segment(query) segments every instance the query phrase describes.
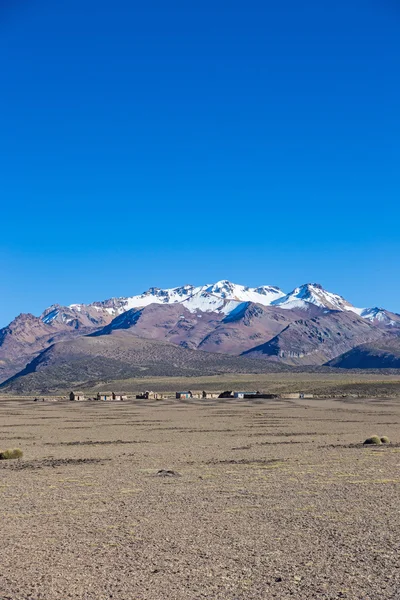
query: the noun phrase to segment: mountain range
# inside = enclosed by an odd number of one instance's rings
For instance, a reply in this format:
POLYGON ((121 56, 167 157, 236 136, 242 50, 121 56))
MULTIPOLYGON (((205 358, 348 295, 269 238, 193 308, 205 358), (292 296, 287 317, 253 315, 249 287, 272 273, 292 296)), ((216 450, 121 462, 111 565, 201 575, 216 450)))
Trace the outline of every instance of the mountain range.
MULTIPOLYGON (((245 287, 225 280, 201 286, 186 285, 169 289, 152 288, 140 295, 98 301, 90 304, 54 305, 48 308, 38 317, 23 313, 0 331, 0 379, 5 387, 15 385, 17 380, 41 371, 44 377, 47 370, 63 363, 63 372, 78 357, 86 356, 87 371, 82 373, 78 382, 112 377, 112 365, 118 354, 124 376, 137 376, 140 369, 147 369, 147 375, 161 371, 168 374, 168 356, 179 351, 179 359, 169 365, 171 373, 191 365, 189 370, 199 372, 193 366, 197 358, 200 370, 212 371, 212 361, 208 360, 206 353, 211 353, 218 373, 226 367, 251 372, 256 367, 262 372, 275 364, 301 367, 325 365, 346 368, 364 368, 397 367, 400 354, 400 315, 378 307, 358 308, 339 295, 325 290, 318 284, 304 284, 287 294, 276 286, 245 287), (151 341, 145 353, 137 351, 144 340, 151 341), (119 342, 125 348, 123 361, 116 350, 119 342), (158 362, 150 359, 150 355, 158 356, 158 362), (90 366, 94 361, 97 366, 93 371, 90 366), (100 369, 108 361, 109 368, 100 369)), ((73 378, 66 376, 66 386, 73 378)))

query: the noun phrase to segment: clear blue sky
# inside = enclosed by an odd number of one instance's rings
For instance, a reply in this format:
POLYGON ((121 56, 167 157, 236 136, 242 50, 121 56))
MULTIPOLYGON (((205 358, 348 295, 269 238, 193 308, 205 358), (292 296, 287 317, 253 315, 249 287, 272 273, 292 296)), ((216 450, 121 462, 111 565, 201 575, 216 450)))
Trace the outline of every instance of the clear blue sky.
POLYGON ((150 286, 168 287, 190 282, 198 284, 225 278, 248 285, 275 284, 287 291, 304 282, 317 281, 358 305, 381 305, 400 313, 400 10, 396 0, 340 0, 328 3, 318 0, 246 1, 106 0, 3 0, 0 4, 0 179, 1 209, 0 264, 1 274, 0 325, 4 325, 20 312, 39 313, 51 303, 87 302, 112 296, 137 294, 150 286))

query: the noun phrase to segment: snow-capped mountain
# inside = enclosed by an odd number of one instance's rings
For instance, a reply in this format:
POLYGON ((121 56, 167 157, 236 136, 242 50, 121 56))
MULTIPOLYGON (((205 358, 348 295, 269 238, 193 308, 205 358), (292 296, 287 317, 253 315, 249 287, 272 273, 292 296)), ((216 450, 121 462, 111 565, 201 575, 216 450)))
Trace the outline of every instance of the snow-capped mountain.
POLYGON ((56 321, 77 329, 84 327, 93 327, 106 325, 118 315, 135 308, 143 308, 152 304, 181 304, 191 312, 213 312, 228 315, 243 303, 255 303, 264 306, 274 306, 280 309, 300 311, 309 311, 314 308, 332 311, 350 311, 378 325, 389 326, 399 325, 399 316, 379 308, 360 308, 356 307, 339 295, 326 290, 318 283, 308 283, 296 288, 287 295, 279 287, 265 285, 253 288, 222 280, 215 283, 201 286, 186 285, 174 288, 162 289, 154 287, 139 295, 128 297, 113 298, 88 304, 75 304, 65 307, 55 305, 47 309, 40 317, 47 325, 56 321))
POLYGON ((315 283, 313 284, 309 283, 296 288, 289 294, 272 302, 272 305, 283 309, 296 310, 308 310, 311 305, 324 309, 338 311, 350 311, 378 326, 393 327, 400 327, 400 316, 378 307, 370 308, 360 308, 356 307, 350 303, 341 296, 324 290, 320 284, 315 283))
POLYGON ((253 302, 268 306, 274 301, 284 296, 284 292, 277 287, 269 286, 263 286, 256 288, 251 288, 224 280, 213 284, 208 284, 201 286, 186 285, 181 287, 166 289, 151 288, 143 294, 124 299, 120 299, 123 304, 122 309, 127 310, 134 308, 143 307, 153 303, 169 304, 174 303, 182 303, 188 310, 210 312, 220 311, 225 312, 229 311, 230 300, 235 303, 230 305, 233 310, 241 302, 253 302))
POLYGON ((142 294, 130 297, 112 298, 108 300, 87 305, 83 304, 73 304, 67 307, 55 305, 46 310, 42 315, 42 320, 48 324, 56 320, 75 326, 77 319, 86 326, 90 324, 105 324, 118 315, 133 308, 142 308, 151 304, 172 304, 181 303, 191 312, 201 311, 206 312, 220 312, 228 314, 243 302, 251 302, 269 306, 276 300, 285 296, 284 292, 275 286, 262 286, 255 288, 234 284, 225 280, 212 284, 208 284, 201 286, 185 285, 180 287, 165 289, 153 287, 142 294))
POLYGON ((215 283, 197 286, 189 285, 166 289, 152 288, 142 294, 99 301, 88 304, 54 305, 45 310, 39 318, 32 315, 21 315, 7 327, 0 330, 0 381, 16 373, 38 354, 53 345, 87 335, 99 337, 118 335, 122 330, 134 337, 170 342, 186 348, 238 355, 245 352, 292 364, 321 364, 358 345, 376 340, 400 339, 400 316, 381 308, 357 308, 339 295, 325 290, 320 284, 308 283, 296 288, 288 294, 274 286, 249 287, 223 280, 215 283))
POLYGON ((324 290, 320 284, 313 283, 308 283, 296 288, 289 294, 273 302, 274 305, 286 309, 307 309, 310 304, 330 310, 340 310, 338 311, 350 310, 359 314, 363 309, 357 309, 341 296, 324 290))
POLYGON ((277 287, 273 286, 262 286, 254 288, 232 283, 226 280, 223 280, 211 285, 203 286, 203 290, 208 293, 221 298, 239 301, 242 302, 253 302, 268 306, 269 305, 276 300, 284 296, 284 292, 277 287))
POLYGON ((357 309, 353 312, 355 312, 365 319, 379 325, 379 324, 391 327, 400 326, 400 315, 393 313, 382 308, 374 307, 375 308, 357 309))

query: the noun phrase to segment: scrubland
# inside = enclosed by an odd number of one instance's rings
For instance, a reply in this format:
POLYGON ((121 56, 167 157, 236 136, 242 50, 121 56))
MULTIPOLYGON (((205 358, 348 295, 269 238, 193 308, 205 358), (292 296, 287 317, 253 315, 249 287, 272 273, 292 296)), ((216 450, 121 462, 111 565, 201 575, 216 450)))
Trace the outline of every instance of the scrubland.
POLYGON ((315 400, 159 400, 119 402, 37 402, 7 398, 0 401, 0 448, 22 448, 23 458, 0 461, 1 546, 0 599, 7 600, 78 598, 88 600, 193 600, 197 599, 254 600, 265 598, 384 600, 399 599, 400 579, 398 552, 400 542, 399 503, 400 403, 396 398, 315 400), (371 435, 388 436, 389 444, 365 446, 361 443, 371 435))

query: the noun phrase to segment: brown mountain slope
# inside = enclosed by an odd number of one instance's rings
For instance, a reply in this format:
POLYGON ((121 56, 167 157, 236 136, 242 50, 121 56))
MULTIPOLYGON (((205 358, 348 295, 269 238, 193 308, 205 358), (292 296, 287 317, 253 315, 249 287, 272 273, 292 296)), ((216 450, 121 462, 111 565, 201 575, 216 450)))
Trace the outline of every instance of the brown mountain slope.
POLYGON ((290 323, 299 317, 297 312, 263 306, 249 302, 239 304, 237 309, 227 316, 222 313, 204 312, 191 312, 183 306, 175 304, 165 305, 153 304, 141 309, 132 309, 115 318, 109 325, 92 335, 100 336, 119 330, 125 330, 139 337, 168 341, 189 348, 196 348, 209 352, 214 352, 237 355, 248 349, 253 348, 257 342, 266 342, 280 332, 290 323))
POLYGON ((69 328, 79 330, 92 329, 102 327, 110 323, 114 315, 107 310, 106 306, 88 305, 89 306, 81 305, 63 306, 55 304, 44 311, 40 317, 43 322, 47 324, 62 326, 64 328, 69 328))
POLYGON ((268 342, 243 353, 244 356, 260 356, 284 362, 293 365, 321 365, 360 344, 384 338, 389 334, 383 332, 367 321, 353 313, 335 311, 308 319, 300 319, 288 325, 283 331, 268 342))
POLYGON ((247 303, 232 314, 222 320, 215 329, 206 336, 198 346, 199 349, 211 352, 221 352, 238 355, 252 348, 261 342, 265 342, 271 339, 287 327, 287 325, 298 319, 298 314, 290 310, 284 310, 274 307, 267 307, 252 303, 247 303))
POLYGON ((209 312, 193 313, 180 304, 151 304, 143 308, 134 308, 116 317, 111 323, 94 334, 96 337, 110 334, 110 333, 123 330, 138 337, 169 342, 189 348, 196 348, 206 335, 213 331, 223 318, 223 314, 209 312))
POLYGON ((360 345, 356 347, 328 362, 326 366, 348 369, 365 369, 400 368, 400 337, 394 337, 360 345))
MULTIPOLYGON (((20 370, 40 352, 47 347, 55 342, 75 336, 77 332, 64 324, 56 322, 49 324, 44 323, 41 319, 30 314, 21 314, 8 325, 0 330, 0 381, 3 381, 13 375, 20 370)), ((91 329, 83 328, 80 333, 88 333, 91 329)))
POLYGON ((291 309, 285 309, 280 306, 266 306, 248 301, 232 301, 228 299, 215 298, 204 292, 195 302, 190 296, 185 303, 174 303, 150 304, 141 308, 135 308, 114 317, 126 304, 126 299, 113 299, 104 303, 94 303, 90 305, 73 305, 69 307, 54 305, 48 309, 38 318, 30 314, 20 315, 8 326, 0 330, 0 382, 19 372, 41 352, 54 343, 89 334, 99 337, 121 329, 141 338, 170 342, 186 348, 203 350, 208 352, 237 355, 247 352, 269 357, 274 360, 295 365, 321 365, 360 344, 378 339, 398 330, 400 316, 381 309, 368 309, 366 319, 351 312, 332 311, 311 302, 295 303, 291 309), (215 300, 215 312, 207 312, 198 307, 213 306, 215 300), (190 310, 186 307, 186 302, 192 302, 190 310))
POLYGON ((187 349, 166 342, 139 338, 126 331, 115 331, 110 334, 98 337, 86 336, 69 341, 55 344, 41 353, 21 372, 0 386, 4 391, 18 393, 43 393, 67 389, 73 386, 91 385, 112 380, 144 376, 186 376, 209 375, 224 373, 262 373, 272 371, 288 370, 287 366, 257 359, 216 354, 187 349))
POLYGON ((56 342, 69 339, 90 333, 112 321, 112 315, 103 307, 90 306, 88 309, 64 307, 56 304, 50 307, 39 317, 29 314, 21 314, 8 325, 0 330, 0 382, 5 380, 17 373, 40 352, 56 342))

